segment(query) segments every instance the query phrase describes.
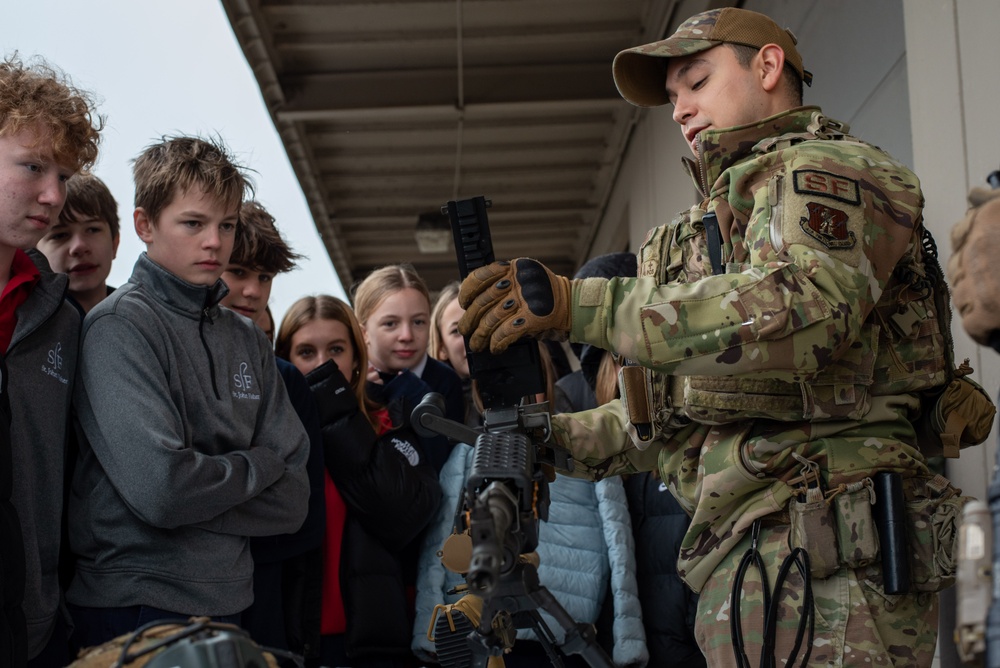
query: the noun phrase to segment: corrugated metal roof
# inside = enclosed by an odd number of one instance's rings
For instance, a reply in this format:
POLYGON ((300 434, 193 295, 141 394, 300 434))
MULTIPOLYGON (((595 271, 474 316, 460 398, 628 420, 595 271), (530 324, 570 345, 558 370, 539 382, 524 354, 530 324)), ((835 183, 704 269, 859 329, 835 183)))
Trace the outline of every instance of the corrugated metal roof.
POLYGON ((411 261, 433 290, 458 277, 453 249, 433 254, 418 253, 414 233, 419 214, 437 211, 448 200, 485 195, 493 201, 490 220, 497 257, 535 256, 557 272, 569 275, 593 253, 626 248, 590 248, 638 111, 618 96, 611 74, 611 62, 617 51, 664 35, 678 4, 687 16, 710 3, 649 0, 222 0, 306 195, 318 229, 344 285, 349 287, 378 265, 411 261))

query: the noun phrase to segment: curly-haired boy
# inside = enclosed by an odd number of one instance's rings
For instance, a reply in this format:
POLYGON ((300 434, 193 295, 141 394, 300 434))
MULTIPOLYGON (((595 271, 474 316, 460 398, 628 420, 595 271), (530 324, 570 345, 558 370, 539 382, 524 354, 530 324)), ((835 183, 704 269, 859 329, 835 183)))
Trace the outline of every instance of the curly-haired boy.
POLYGON ((0 352, 6 363, 11 414, 10 448, 0 448, 0 593, 0 665, 23 666, 30 658, 32 666, 65 665, 67 657, 66 624, 59 612, 61 595, 58 574, 64 504, 65 455, 80 322, 79 314, 64 300, 67 277, 52 273, 43 255, 31 249, 56 221, 66 197, 66 181, 77 171, 92 164, 97 156, 102 119, 96 115, 90 95, 74 87, 65 76, 42 62, 25 63, 15 56, 0 62, 0 352))

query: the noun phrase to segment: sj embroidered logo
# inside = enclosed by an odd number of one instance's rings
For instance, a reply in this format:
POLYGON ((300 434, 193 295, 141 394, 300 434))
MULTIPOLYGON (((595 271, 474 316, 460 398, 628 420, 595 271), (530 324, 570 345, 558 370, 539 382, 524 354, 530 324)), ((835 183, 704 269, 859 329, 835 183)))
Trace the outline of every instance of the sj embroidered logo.
POLYGON ((846 249, 853 248, 856 242, 856 238, 853 232, 848 229, 849 216, 843 211, 815 202, 806 203, 808 216, 800 219, 800 225, 807 234, 831 249, 846 249))
POLYGON ((253 379, 249 372, 249 365, 245 362, 240 363, 238 373, 233 375, 234 385, 236 389, 232 391, 233 398, 240 399, 260 400, 260 395, 253 392, 253 379))
POLYGON ((244 362, 240 364, 239 373, 234 375, 234 381, 236 388, 244 390, 251 390, 252 378, 248 373, 248 364, 244 362))
POLYGON ((51 366, 56 370, 61 370, 62 364, 61 343, 57 343, 54 348, 49 351, 47 356, 49 365, 51 366))
POLYGON ((46 362, 41 365, 42 372, 63 384, 68 384, 68 378, 62 374, 63 359, 61 342, 57 342, 54 347, 47 352, 46 362))

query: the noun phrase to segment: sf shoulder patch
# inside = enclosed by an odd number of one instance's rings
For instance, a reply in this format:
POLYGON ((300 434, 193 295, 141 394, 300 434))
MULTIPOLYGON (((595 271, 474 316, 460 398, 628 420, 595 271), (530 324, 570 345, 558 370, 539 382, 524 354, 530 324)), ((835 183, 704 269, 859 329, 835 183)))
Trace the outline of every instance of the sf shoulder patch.
POLYGON ((834 174, 818 170, 803 169, 793 171, 794 191, 797 193, 825 197, 856 206, 861 203, 860 190, 858 181, 834 174))
MULTIPOLYGON (((800 218, 800 224, 804 232, 830 249, 846 249, 853 248, 856 242, 855 234, 848 229, 849 215, 843 210, 814 201, 806 201, 807 215, 800 218)), ((815 169, 802 169, 793 171, 793 186, 795 193, 809 200, 819 197, 828 198, 848 205, 857 206, 861 203, 859 181, 839 175, 815 169)))
POLYGON ((788 170, 786 177, 777 178, 774 195, 767 196, 780 206, 780 212, 772 212, 770 224, 772 237, 780 236, 781 248, 789 248, 799 245, 827 254, 835 254, 837 261, 851 267, 860 267, 864 259, 866 213, 864 199, 865 182, 857 170, 845 167, 845 173, 839 174, 821 170, 817 160, 798 162, 802 167, 788 170), (773 230, 775 226, 780 226, 780 232, 773 230))
POLYGON ((849 215, 843 211, 815 202, 806 202, 808 216, 800 218, 800 224, 804 232, 830 249, 852 249, 856 243, 856 238, 854 233, 848 229, 849 215))

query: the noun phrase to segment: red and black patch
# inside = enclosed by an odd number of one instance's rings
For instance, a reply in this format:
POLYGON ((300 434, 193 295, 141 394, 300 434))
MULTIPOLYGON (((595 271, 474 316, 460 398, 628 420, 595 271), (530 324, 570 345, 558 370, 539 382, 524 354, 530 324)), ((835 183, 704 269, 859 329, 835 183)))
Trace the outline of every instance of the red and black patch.
POLYGON ((849 215, 842 211, 816 202, 807 202, 806 206, 808 211, 808 217, 800 218, 800 224, 804 232, 820 242, 830 249, 849 249, 854 247, 856 240, 854 233, 848 229, 849 215))
POLYGON ((859 182, 850 178, 818 170, 793 170, 794 192, 802 194, 809 194, 834 199, 848 204, 857 205, 861 203, 859 182))

